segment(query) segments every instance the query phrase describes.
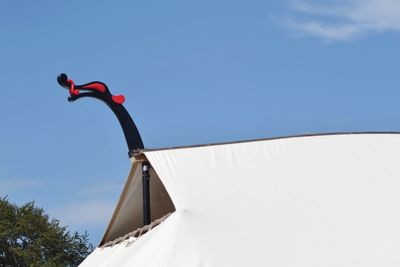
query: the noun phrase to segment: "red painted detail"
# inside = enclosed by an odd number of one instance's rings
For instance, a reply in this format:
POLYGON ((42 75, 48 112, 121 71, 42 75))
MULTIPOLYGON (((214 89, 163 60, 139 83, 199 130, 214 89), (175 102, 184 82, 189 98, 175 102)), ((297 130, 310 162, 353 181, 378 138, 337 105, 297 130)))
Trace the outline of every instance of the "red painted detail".
POLYGON ((71 95, 79 95, 79 90, 77 90, 75 89, 75 85, 73 80, 70 79, 66 81, 70 83, 70 88, 69 90, 71 95))
POLYGON ((112 100, 116 103, 119 104, 123 104, 125 102, 125 98, 124 95, 118 95, 116 96, 112 96, 112 100))
POLYGON ((89 84, 84 86, 81 88, 89 89, 93 89, 103 93, 106 91, 106 88, 103 84, 99 83, 91 83, 89 84))

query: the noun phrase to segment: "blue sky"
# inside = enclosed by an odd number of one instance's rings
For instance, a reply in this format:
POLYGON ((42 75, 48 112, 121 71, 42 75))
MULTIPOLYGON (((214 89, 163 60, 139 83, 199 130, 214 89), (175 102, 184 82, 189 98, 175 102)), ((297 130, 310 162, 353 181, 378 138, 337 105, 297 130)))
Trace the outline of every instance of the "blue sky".
POLYGON ((87 98, 73 103, 67 102, 68 92, 57 85, 55 76, 64 71, 79 84, 99 80, 106 83, 114 94, 125 94, 127 107, 141 132, 146 147, 152 148, 310 133, 346 131, 400 131, 399 90, 400 3, 394 0, 289 1, 51 1, 44 1, 3 1, 0 5, 0 75, 1 79, 0 132, 0 194, 19 204, 34 200, 52 216, 58 218, 71 230, 88 231, 93 243, 97 244, 110 217, 130 167, 124 137, 114 116, 102 103, 87 98))

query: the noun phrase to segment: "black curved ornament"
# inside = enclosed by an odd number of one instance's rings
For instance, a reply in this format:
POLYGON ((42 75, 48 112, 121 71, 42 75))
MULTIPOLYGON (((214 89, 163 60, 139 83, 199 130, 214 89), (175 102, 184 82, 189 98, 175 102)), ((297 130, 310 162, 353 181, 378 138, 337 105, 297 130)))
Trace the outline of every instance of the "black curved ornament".
POLYGON ((90 97, 98 99, 104 102, 114 113, 119 121, 124 133, 126 141, 129 151, 128 153, 129 157, 133 157, 133 152, 138 149, 143 149, 144 147, 141 137, 137 128, 131 117, 127 111, 122 104, 125 100, 124 95, 118 95, 116 96, 112 95, 108 88, 104 83, 96 81, 80 85, 75 85, 74 83, 66 74, 62 73, 57 78, 58 83, 63 87, 69 90, 70 94, 68 101, 72 102, 78 99, 85 97, 90 97), (81 93, 80 91, 86 91, 81 93))

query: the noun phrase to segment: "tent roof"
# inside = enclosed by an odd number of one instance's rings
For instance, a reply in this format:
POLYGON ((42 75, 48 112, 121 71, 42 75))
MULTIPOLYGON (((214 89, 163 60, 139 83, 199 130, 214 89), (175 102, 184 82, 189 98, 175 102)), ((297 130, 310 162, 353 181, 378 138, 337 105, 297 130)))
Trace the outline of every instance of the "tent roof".
MULTIPOLYGON (((175 210, 164 222, 133 242, 129 239, 110 247, 96 249, 84 262, 83 266, 222 266, 400 266, 400 227, 400 163, 400 135, 396 133, 345 133, 301 136, 179 148, 140 151, 138 155, 149 160, 156 175, 168 193, 175 210)), ((134 196, 135 184, 129 178, 109 228, 116 233, 121 229, 119 225, 124 225, 136 219, 125 214, 131 209, 129 196, 134 196)), ((137 167, 138 161, 134 160, 133 169, 137 167)))
POLYGON ((253 142, 265 141, 281 139, 295 138, 308 137, 327 136, 336 135, 352 135, 375 134, 400 134, 400 131, 364 131, 362 132, 335 132, 317 133, 305 134, 291 135, 271 137, 260 138, 254 139, 250 139, 234 141, 221 142, 189 145, 176 146, 170 147, 148 148, 140 149, 136 150, 133 157, 138 156, 143 152, 157 151, 168 150, 180 149, 193 148, 209 146, 227 145, 232 144, 248 143, 253 142))

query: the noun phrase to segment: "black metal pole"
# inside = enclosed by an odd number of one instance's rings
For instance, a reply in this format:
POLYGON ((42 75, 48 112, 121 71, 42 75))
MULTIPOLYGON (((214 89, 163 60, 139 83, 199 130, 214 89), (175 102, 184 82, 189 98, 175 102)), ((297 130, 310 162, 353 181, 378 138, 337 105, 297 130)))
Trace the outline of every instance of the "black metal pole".
POLYGON ((142 165, 142 181, 143 187, 142 185, 143 191, 143 219, 144 225, 147 225, 151 223, 151 219, 150 200, 150 166, 149 162, 143 162, 142 165))

